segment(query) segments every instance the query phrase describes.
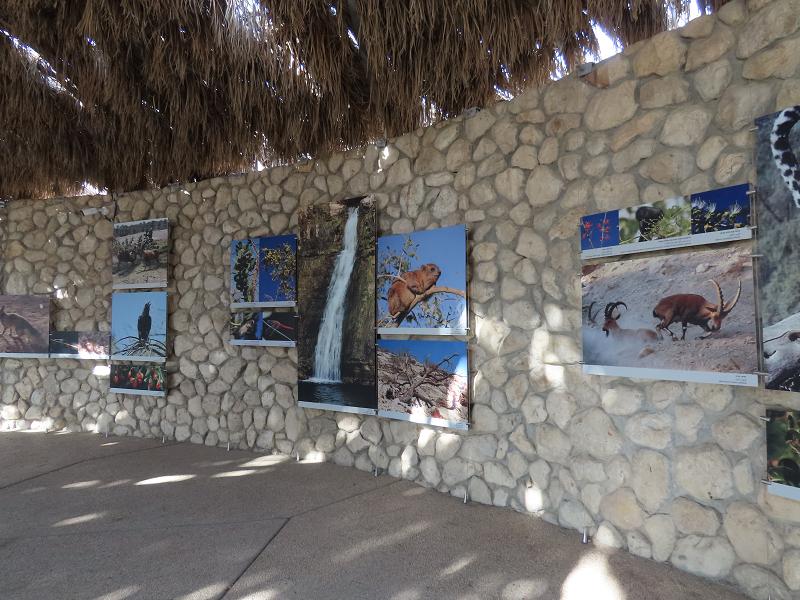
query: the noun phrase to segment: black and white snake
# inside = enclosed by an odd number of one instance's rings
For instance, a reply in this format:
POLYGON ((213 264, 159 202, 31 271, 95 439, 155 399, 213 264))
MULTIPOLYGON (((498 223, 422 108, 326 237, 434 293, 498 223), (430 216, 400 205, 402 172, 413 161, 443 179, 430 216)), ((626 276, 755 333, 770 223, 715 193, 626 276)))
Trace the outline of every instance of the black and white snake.
POLYGON ((786 109, 778 113, 774 121, 770 139, 773 158, 780 173, 787 185, 792 195, 793 200, 797 208, 800 208, 800 168, 797 157, 791 145, 790 132, 800 121, 800 104, 786 109))

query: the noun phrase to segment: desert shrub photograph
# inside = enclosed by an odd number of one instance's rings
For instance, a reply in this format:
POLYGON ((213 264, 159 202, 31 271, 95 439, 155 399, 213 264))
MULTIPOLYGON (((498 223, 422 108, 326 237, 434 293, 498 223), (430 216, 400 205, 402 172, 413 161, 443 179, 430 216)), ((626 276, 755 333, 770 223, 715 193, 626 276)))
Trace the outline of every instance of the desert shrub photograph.
POLYGON ((752 259, 749 245, 739 243, 709 250, 683 251, 641 259, 630 259, 586 265, 582 269, 583 337, 583 357, 585 365, 595 365, 731 373, 754 373, 758 366, 752 259))
POLYGON ((691 234, 699 234, 743 228, 750 226, 751 205, 748 193, 750 187, 749 183, 717 189, 691 195, 691 234))
POLYGON ((138 289, 166 287, 169 246, 169 219, 156 219, 152 220, 118 223, 114 224, 114 237, 112 241, 112 261, 113 289, 138 289))
POLYGON ((466 428, 469 421, 468 369, 467 344, 461 341, 399 340, 380 339, 378 343, 378 403, 379 415, 421 423, 466 428))

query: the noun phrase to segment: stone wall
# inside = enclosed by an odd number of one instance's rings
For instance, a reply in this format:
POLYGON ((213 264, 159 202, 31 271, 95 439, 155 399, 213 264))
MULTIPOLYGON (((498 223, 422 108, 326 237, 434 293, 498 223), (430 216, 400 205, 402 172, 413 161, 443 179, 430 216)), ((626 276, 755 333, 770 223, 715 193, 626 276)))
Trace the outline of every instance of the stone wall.
POLYGON ((575 530, 589 529, 595 540, 708 577, 733 582, 755 598, 790 598, 800 590, 800 504, 764 495, 765 441, 760 417, 768 406, 800 407, 800 396, 727 387, 589 377, 580 371, 580 294, 577 225, 579 215, 754 180, 752 119, 800 100, 800 0, 734 0, 717 14, 634 46, 600 65, 584 80, 571 77, 478 112, 391 140, 385 147, 371 146, 311 163, 120 196, 13 202, 9 208, 3 267, 6 293, 54 293, 57 328, 109 329, 111 223, 101 215, 84 216, 80 208, 107 205, 117 221, 168 216, 172 224, 169 395, 159 399, 109 394, 99 363, 58 360, 3 360, 0 425, 5 428, 62 428, 159 437, 326 459, 368 471, 374 467, 456 496, 527 512, 575 530), (472 431, 463 433, 374 418, 301 409, 296 406, 296 353, 292 350, 233 347, 227 344, 229 240, 295 230, 298 207, 371 192, 378 203, 380 235, 466 222, 470 226, 472 431))

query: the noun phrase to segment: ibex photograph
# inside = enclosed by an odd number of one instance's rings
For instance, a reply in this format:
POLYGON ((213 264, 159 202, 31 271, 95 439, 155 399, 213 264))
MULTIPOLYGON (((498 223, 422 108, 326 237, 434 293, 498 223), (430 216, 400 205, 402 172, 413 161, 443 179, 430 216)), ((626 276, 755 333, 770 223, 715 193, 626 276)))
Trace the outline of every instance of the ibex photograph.
POLYGON ((758 368, 752 260, 750 247, 745 243, 710 250, 678 252, 644 259, 622 260, 584 266, 582 277, 583 315, 583 364, 616 367, 753 374, 758 368))
POLYGON ((796 254, 800 241, 800 104, 756 120, 758 141, 756 152, 758 219, 759 283, 759 305, 762 316, 764 364, 766 375, 766 388, 798 392, 800 388, 800 272, 796 254))

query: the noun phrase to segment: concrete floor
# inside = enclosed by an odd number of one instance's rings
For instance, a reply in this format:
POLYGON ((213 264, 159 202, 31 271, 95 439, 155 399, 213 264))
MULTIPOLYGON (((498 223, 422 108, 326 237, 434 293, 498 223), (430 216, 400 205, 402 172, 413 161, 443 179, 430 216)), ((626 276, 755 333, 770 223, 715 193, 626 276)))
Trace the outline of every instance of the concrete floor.
POLYGON ((161 445, 158 441, 76 434, 0 433, 0 596, 4 599, 83 598, 95 600, 221 598, 228 600, 319 599, 390 599, 394 600, 515 598, 567 600, 672 600, 689 599, 742 600, 744 596, 669 567, 619 552, 605 552, 580 544, 579 535, 515 512, 472 504, 386 476, 379 477, 328 464, 304 464, 263 455, 184 444, 161 445))

